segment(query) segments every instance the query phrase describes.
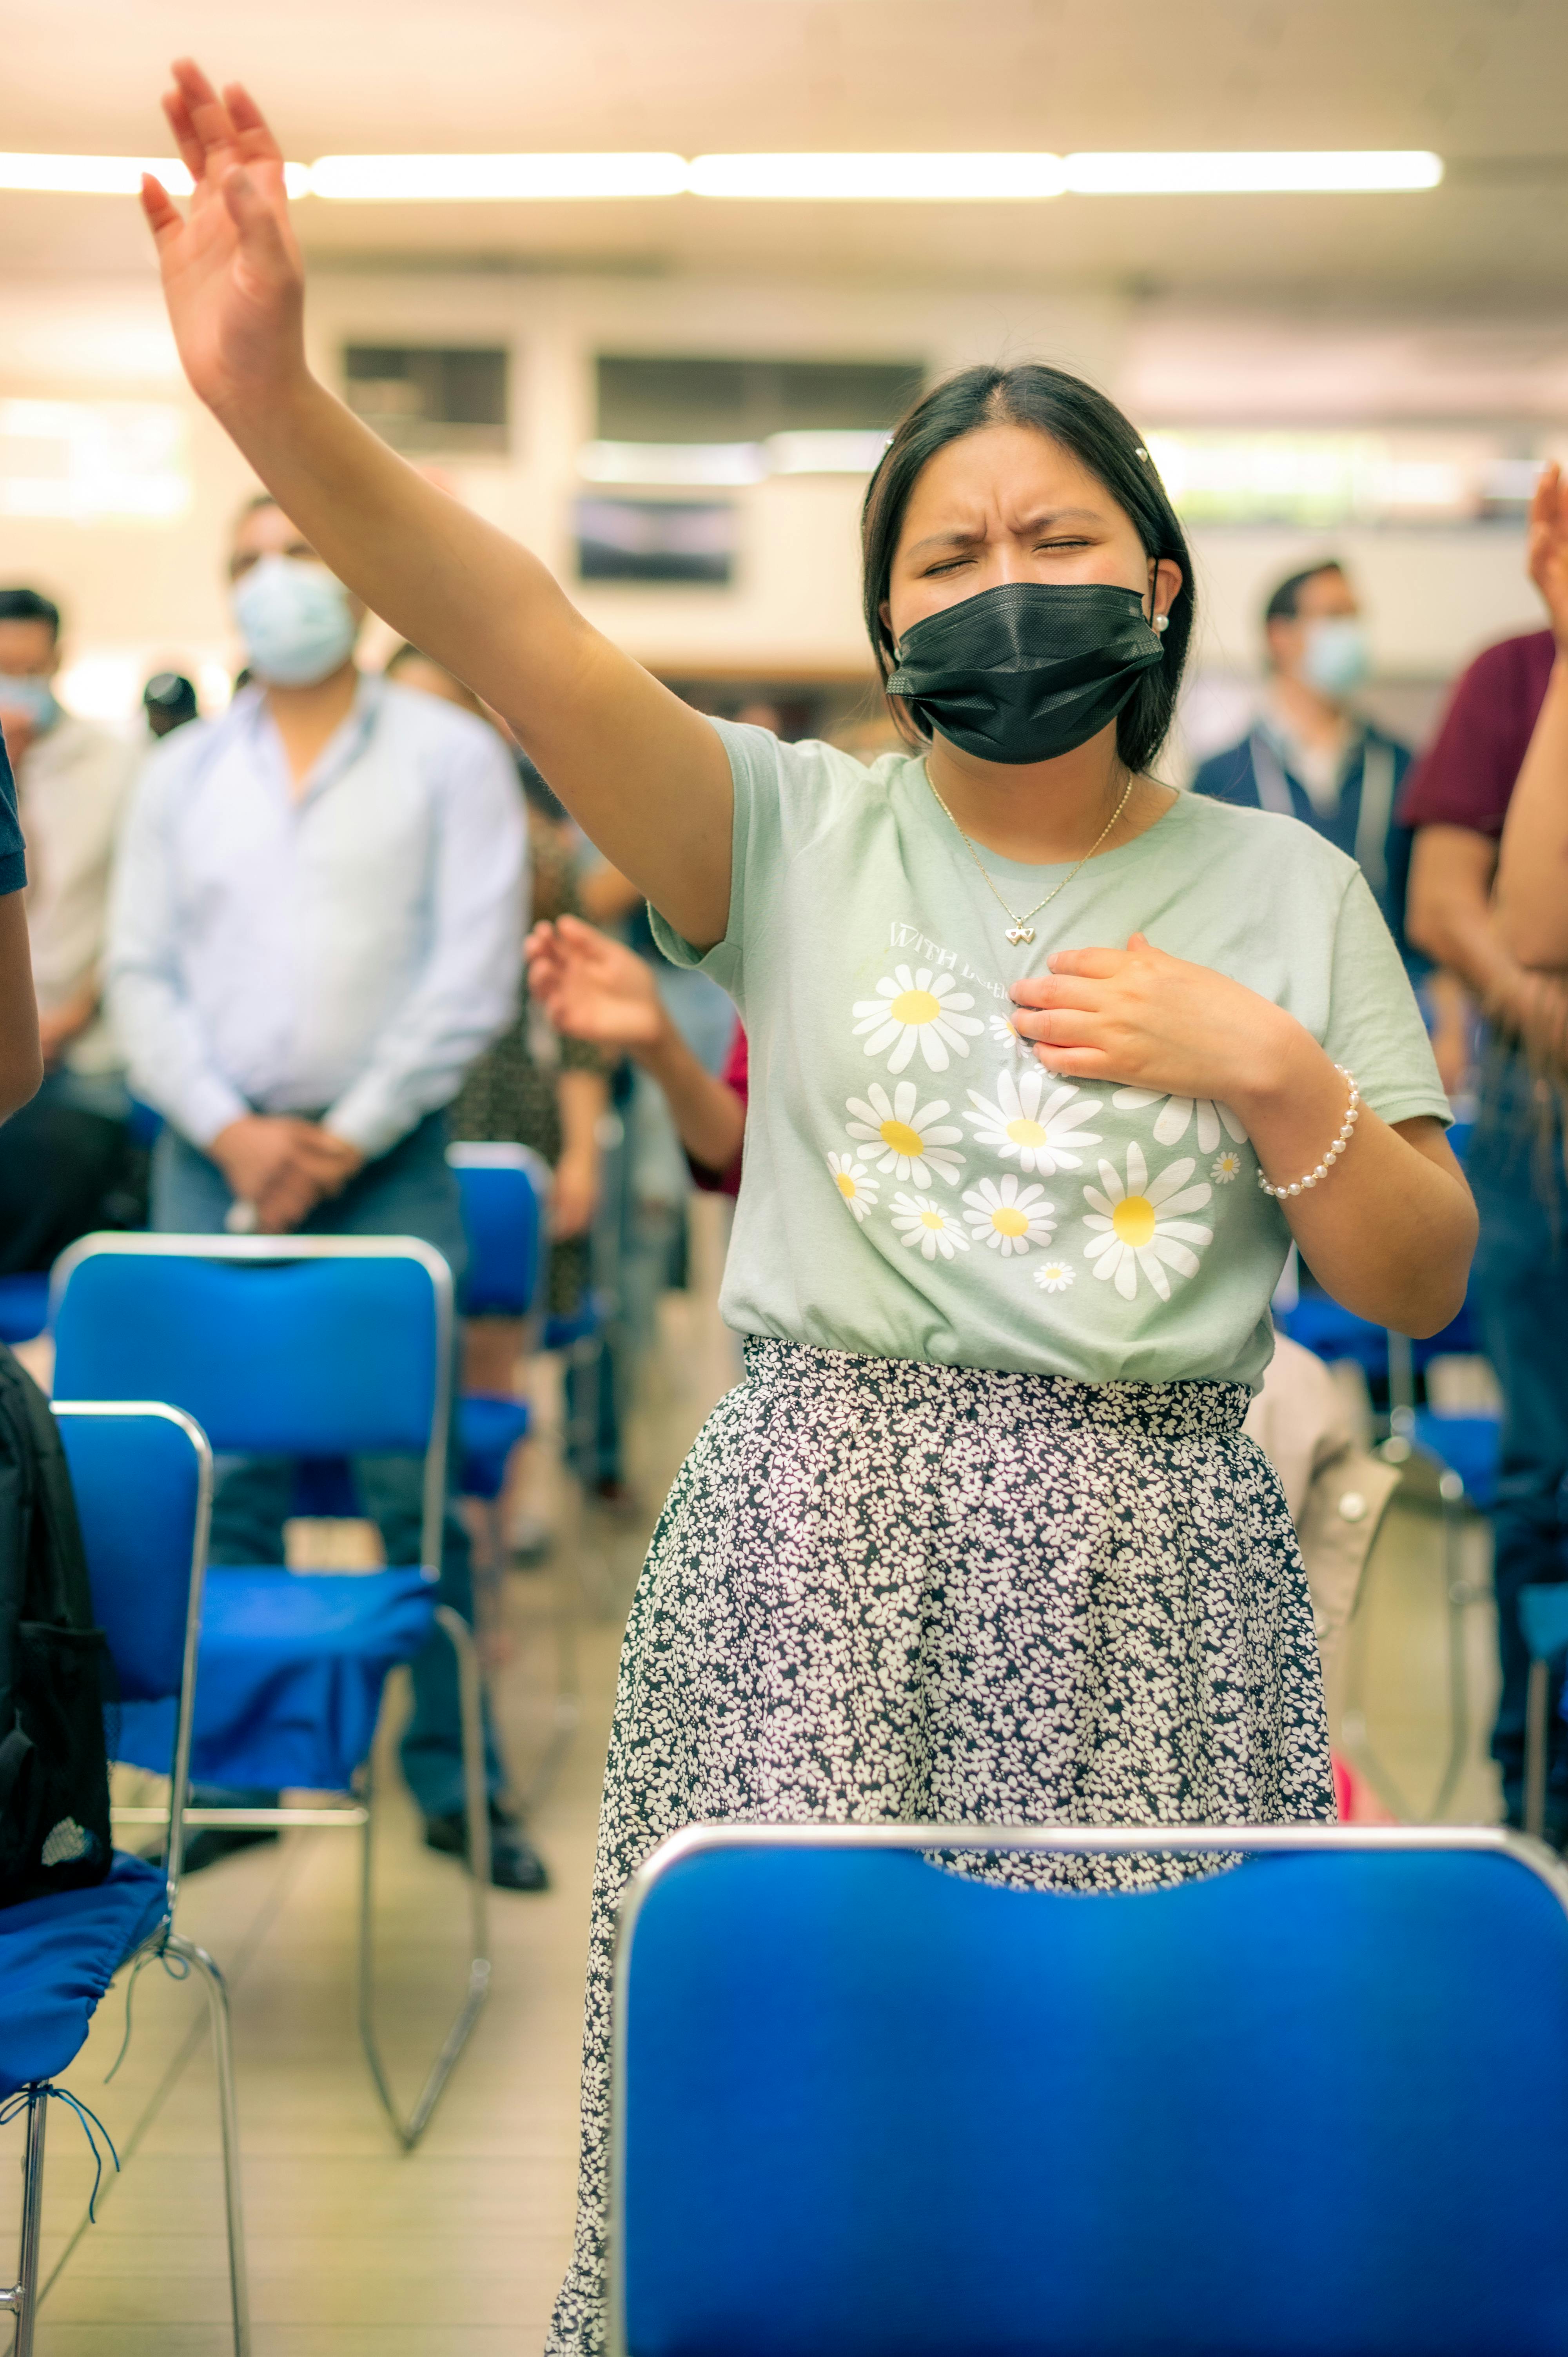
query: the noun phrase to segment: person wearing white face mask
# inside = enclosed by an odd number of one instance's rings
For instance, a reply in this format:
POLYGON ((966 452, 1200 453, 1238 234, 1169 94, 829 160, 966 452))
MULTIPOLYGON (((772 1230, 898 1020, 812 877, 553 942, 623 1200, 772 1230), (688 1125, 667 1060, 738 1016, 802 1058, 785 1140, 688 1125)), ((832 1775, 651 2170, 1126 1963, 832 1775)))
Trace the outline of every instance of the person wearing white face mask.
POLYGON ((1263 620, 1269 679, 1260 710, 1245 738, 1202 762, 1192 780, 1192 791, 1222 801, 1296 817, 1358 860, 1396 941, 1405 949, 1403 920, 1412 837, 1394 817, 1400 786, 1412 759, 1410 749, 1358 714, 1351 700, 1371 669, 1369 646, 1359 598, 1340 563, 1329 558, 1281 582, 1267 601, 1263 620))
MULTIPOLYGON (((263 495, 240 517, 229 562, 234 613, 251 676, 221 720, 193 723, 164 739, 149 758, 124 828, 112 914, 107 984, 137 1093, 166 1116, 153 1165, 151 1225, 173 1232, 414 1234, 443 1253, 460 1285, 466 1254, 457 1191, 446 1160, 445 1111, 470 1062, 510 1020, 519 985, 526 856, 523 819, 511 763, 493 730, 469 715, 358 671, 353 654, 364 612, 272 499, 263 495)), ((463 1784, 456 1674, 443 1638, 414 1663, 415 1711, 401 1755, 433 1847, 460 1849, 463 1784)), ((213 1504, 213 1562, 280 1561, 294 1469, 257 1460, 226 1476, 213 1504)), ((363 1510, 380 1526, 389 1562, 415 1560, 421 1510, 419 1468, 370 1458, 355 1468, 363 1510)), ((542 1889, 544 1871, 512 1818, 493 1801, 492 1878, 505 1888, 542 1889)), ((467 1537, 449 1510, 442 1556, 442 1597, 471 1618, 467 1537)), ((197 1866, 247 1839, 228 1832, 198 1838, 197 1866)), ((492 1743, 489 1766, 492 1796, 505 1781, 492 1743)))

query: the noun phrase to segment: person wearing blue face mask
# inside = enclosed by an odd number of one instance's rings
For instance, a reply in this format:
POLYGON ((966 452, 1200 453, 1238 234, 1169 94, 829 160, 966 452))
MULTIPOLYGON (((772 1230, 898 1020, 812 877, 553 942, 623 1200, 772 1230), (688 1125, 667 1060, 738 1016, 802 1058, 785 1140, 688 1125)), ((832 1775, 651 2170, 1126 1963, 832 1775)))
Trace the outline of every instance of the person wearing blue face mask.
MULTIPOLYGON (((273 499, 260 496, 240 516, 229 559, 233 613, 250 679, 220 720, 192 722, 164 739, 149 757, 124 832, 111 923, 108 987, 138 1094, 166 1116, 153 1160, 151 1225, 166 1232, 416 1235, 441 1251, 461 1286, 465 1250, 459 1200, 446 1157, 446 1112, 469 1063, 510 1021, 519 986, 526 865, 523 817, 511 761, 493 730, 469 715, 358 671, 353 653, 365 612, 273 499)), ((413 1663, 415 1706, 401 1757, 433 1848, 461 1850, 463 1781, 456 1674, 449 1646, 437 1636, 413 1663)), ((295 1469, 269 1459, 238 1467, 219 1486, 210 1531, 214 1563, 280 1561, 295 1469)), ((414 1560, 423 1503, 418 1466, 372 1458, 355 1467, 360 1499, 393 1563, 414 1560)), ((492 1878, 504 1889, 542 1889, 545 1870, 498 1796, 506 1779, 491 1739, 492 1878)), ((467 1534, 449 1507, 440 1570, 442 1598, 472 1618, 467 1534)), ((258 1836, 209 1828, 187 1853, 188 1870, 258 1836)))
POLYGON ((1295 817, 1358 860, 1382 913, 1411 964, 1403 927, 1412 835, 1394 817, 1399 791, 1412 759, 1410 749, 1358 714, 1351 700, 1370 672, 1370 650, 1359 598, 1341 564, 1329 558, 1281 582, 1269 598, 1262 617, 1269 677, 1260 710, 1243 739, 1201 763, 1192 780, 1192 791, 1225 802, 1295 817))
POLYGON ((129 1104, 121 1051, 101 1006, 101 973, 113 844, 140 756, 137 746, 65 709, 54 692, 60 657, 60 613, 54 601, 29 586, 0 588, 0 717, 14 765, 23 827, 32 856, 25 906, 46 1078, 37 1098, 0 1133, 0 1275, 46 1270, 64 1247, 87 1230, 122 1220, 127 1212, 129 1104))

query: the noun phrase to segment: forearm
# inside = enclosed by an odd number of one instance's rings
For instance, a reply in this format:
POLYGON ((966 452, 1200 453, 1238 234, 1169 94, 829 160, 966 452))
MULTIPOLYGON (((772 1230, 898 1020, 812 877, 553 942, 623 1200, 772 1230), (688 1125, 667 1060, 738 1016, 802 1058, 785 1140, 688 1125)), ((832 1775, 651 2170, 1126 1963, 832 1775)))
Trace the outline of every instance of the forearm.
POLYGON ((1547 694, 1509 802, 1500 848, 1493 896, 1499 942, 1526 968, 1553 968, 1568 965, 1568 658, 1559 651, 1547 694))
POLYGON ((34 1096, 41 1082, 43 1071, 27 925, 20 890, 0 897, 0 1120, 16 1112, 34 1096))
POLYGON ((608 1105, 607 1083, 601 1074, 587 1070, 563 1068, 557 1077, 557 1098, 561 1125, 563 1155, 584 1156, 597 1160, 599 1125, 608 1105))
POLYGON ((666 1016, 656 1041, 632 1050, 634 1059, 660 1086, 668 1103, 684 1150, 699 1165, 716 1173, 726 1170, 742 1149, 746 1109, 735 1091, 706 1070, 666 1016))
POLYGON ((277 398, 223 408, 220 420, 328 565, 394 629, 465 681, 499 710, 587 834, 633 882, 634 896, 651 896, 693 939, 718 939, 728 908, 732 792, 725 751, 708 725, 585 621, 532 553, 428 483, 303 370, 277 398))
POLYGON ((1303 1257, 1320 1283, 1342 1306, 1379 1325, 1422 1338, 1439 1330, 1456 1315, 1463 1301, 1477 1228, 1473 1199, 1434 1120, 1390 1125, 1363 1104, 1348 1145, 1331 1166, 1324 1158, 1345 1122, 1349 1087, 1323 1049, 1304 1032, 1264 1088, 1237 1103, 1265 1177, 1275 1186, 1288 1185, 1323 1168, 1326 1176, 1280 1203, 1303 1257))

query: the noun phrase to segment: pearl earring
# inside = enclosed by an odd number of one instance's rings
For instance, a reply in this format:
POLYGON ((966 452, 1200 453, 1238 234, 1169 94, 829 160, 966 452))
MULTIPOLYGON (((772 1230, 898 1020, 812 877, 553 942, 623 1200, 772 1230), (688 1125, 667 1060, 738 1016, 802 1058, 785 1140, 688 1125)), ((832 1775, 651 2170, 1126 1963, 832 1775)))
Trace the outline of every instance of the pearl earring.
POLYGON ((1169 624, 1169 617, 1162 613, 1155 618, 1153 627, 1156 633, 1163 634, 1167 630, 1169 624))

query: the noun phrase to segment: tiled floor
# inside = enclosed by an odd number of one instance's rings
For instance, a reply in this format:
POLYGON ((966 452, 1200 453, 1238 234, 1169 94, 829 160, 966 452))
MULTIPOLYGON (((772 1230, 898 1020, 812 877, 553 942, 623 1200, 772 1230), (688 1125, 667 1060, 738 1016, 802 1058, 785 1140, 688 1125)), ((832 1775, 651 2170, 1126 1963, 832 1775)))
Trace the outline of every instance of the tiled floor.
MULTIPOLYGON (((233 1987, 255 2357, 533 2357, 565 2259, 573 2206, 581 1975, 596 1815, 618 1632, 644 1530, 592 1530, 589 1585, 613 1591, 616 1613, 583 1621, 579 1635, 584 1720, 533 1827, 555 1879, 543 1899, 497 1897, 493 1909, 494 1993, 424 2142, 412 2157, 397 2151, 372 2094, 354 2037, 351 1981, 357 1839, 334 1833, 295 1835, 192 1881, 182 1905, 182 1928, 214 1951, 233 1987)), ((68 2083, 101 2114, 126 2161, 90 2230, 81 2224, 92 2173, 80 2133, 60 2106, 49 2120, 46 2267, 56 2275, 39 2325, 39 2357, 221 2357, 231 2345, 213 2078, 199 1995, 152 1970, 136 1991, 134 2036, 114 2083, 102 2084, 124 2032, 124 1996, 113 1993, 68 2083)), ((1348 1702, 1386 1785, 1424 1807, 1438 1787, 1447 1744, 1444 1584, 1437 1522, 1402 1511, 1386 1525, 1348 1671, 1348 1702)), ((465 1911, 460 1872, 417 1845, 413 1817, 389 1781, 381 1875, 386 2040, 403 2098, 412 2097, 463 1986, 465 1911)), ((673 1300, 638 1439, 646 1496, 654 1502, 704 1408, 732 1378, 733 1353, 710 1308, 718 1227, 707 1226, 696 1297, 673 1300)), ((550 1576, 510 1579, 506 1618, 513 1653, 496 1681, 514 1763, 525 1767, 543 1738, 552 1668, 550 1576)), ((1496 1797, 1480 1733, 1490 1707, 1489 1605, 1461 1607, 1473 1723, 1450 1815, 1492 1815, 1496 1797)), ((19 2136, 4 2132, 0 2274, 9 2270, 19 2136)), ((1467 1576, 1484 1587, 1485 1543, 1471 1537, 1467 1576)), ((1368 1782, 1364 1805, 1374 1814, 1388 1802, 1368 1782)), ((569 1551, 557 1577, 575 1577, 579 1562, 569 1551)))

